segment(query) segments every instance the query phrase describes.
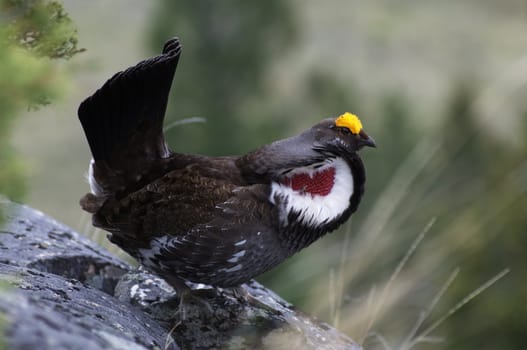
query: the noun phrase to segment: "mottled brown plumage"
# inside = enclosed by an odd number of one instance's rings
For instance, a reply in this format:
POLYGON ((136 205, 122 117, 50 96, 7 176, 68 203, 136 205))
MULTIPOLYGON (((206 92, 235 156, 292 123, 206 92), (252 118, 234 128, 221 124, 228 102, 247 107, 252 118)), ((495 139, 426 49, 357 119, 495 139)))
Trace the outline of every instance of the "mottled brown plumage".
POLYGON ((374 146, 373 140, 362 131, 358 134, 337 125, 334 118, 325 119, 300 135, 266 145, 243 156, 211 157, 173 153, 166 144, 161 130, 170 87, 181 52, 180 40, 172 39, 165 44, 163 54, 144 61, 114 76, 79 106, 79 116, 93 156, 89 176, 91 192, 81 199, 81 206, 93 215, 93 224, 110 232, 110 240, 177 287, 185 280, 219 286, 236 286, 269 269, 343 223, 357 208, 364 190, 365 174, 362 162, 356 152, 364 146, 374 146), (324 188, 322 194, 309 192, 311 188, 324 188), (308 181, 325 181, 325 184, 313 184, 308 181), (324 171, 324 176, 314 176, 324 171))

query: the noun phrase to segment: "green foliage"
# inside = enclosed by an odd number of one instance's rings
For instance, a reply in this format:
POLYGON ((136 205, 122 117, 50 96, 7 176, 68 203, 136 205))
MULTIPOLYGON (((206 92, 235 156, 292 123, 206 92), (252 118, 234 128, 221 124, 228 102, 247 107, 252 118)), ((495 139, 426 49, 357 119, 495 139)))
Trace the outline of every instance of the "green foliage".
MULTIPOLYGON (((406 117, 412 114, 412 107, 399 97, 387 96, 383 103, 386 108, 382 116, 382 129, 372 133, 378 140, 378 154, 365 156, 368 172, 368 186, 365 204, 372 202, 373 208, 361 206, 360 213, 366 212, 373 222, 380 220, 393 204, 394 210, 381 228, 382 236, 369 245, 364 244, 363 237, 351 238, 349 255, 358 255, 359 259, 345 258, 341 267, 343 276, 352 275, 344 283, 350 296, 364 300, 371 291, 362 290, 379 284, 379 276, 393 268, 409 246, 418 227, 422 227, 424 221, 437 216, 437 222, 408 268, 411 272, 396 281, 395 301, 372 329, 392 346, 405 337, 412 324, 431 303, 441 281, 459 268, 459 276, 448 289, 437 309, 425 326, 433 324, 434 318, 479 287, 493 275, 509 267, 512 273, 461 308, 434 333, 446 333, 443 344, 416 347, 429 349, 526 348, 522 331, 527 318, 517 313, 517 307, 525 292, 524 283, 515 272, 525 268, 525 255, 521 247, 525 246, 524 229, 527 225, 524 211, 527 206, 527 188, 524 184, 527 173, 525 164, 526 145, 515 147, 500 140, 482 125, 483 118, 474 107, 479 88, 471 82, 465 82, 452 88, 452 96, 445 106, 439 127, 418 133, 406 117), (413 144, 418 155, 414 161, 407 162, 407 155, 413 154, 413 144), (400 174, 404 180, 414 176, 407 190, 401 182, 400 174), (397 186, 404 191, 397 199, 397 186), (362 267, 347 267, 362 263, 362 267), (493 334, 489 340, 484 334, 493 334), (359 255, 364 249, 368 254, 359 255), (428 150, 424 145, 432 145, 428 150)), ((355 234, 363 232, 366 238, 374 232, 375 225, 368 225, 353 225, 355 234)), ((368 342, 366 347, 384 349, 380 345, 368 342)), ((356 304, 348 307, 353 310, 361 308, 356 304)), ((378 302, 378 298, 373 298, 373 306, 378 302)))
POLYGON ((264 88, 265 76, 272 61, 271 57, 277 52, 285 50, 291 43, 294 37, 291 9, 286 1, 274 0, 259 4, 242 1, 180 1, 166 0, 159 3, 152 33, 151 46, 156 53, 164 41, 176 35, 180 37, 184 46, 180 67, 176 74, 167 122, 195 116, 207 118, 206 124, 187 125, 173 129, 168 133, 168 141, 175 150, 216 155, 222 155, 246 151, 260 144, 266 135, 239 132, 255 121, 264 129, 278 128, 279 120, 265 118, 270 98, 264 88), (256 96, 260 99, 248 110, 247 103, 256 96))
POLYGON ((17 158, 9 144, 9 130, 14 119, 22 109, 47 104, 60 93, 64 80, 60 73, 56 69, 51 59, 68 58, 81 51, 77 47, 77 41, 75 28, 71 20, 64 11, 61 4, 56 1, 34 0, 0 0, 0 86, 0 192, 16 200, 20 200, 24 194, 23 178, 24 170, 23 163, 17 158))
POLYGON ((518 312, 518 305, 525 295, 525 283, 517 274, 527 267, 524 250, 517 248, 525 246, 525 237, 527 198, 525 155, 527 151, 525 143, 518 148, 498 140, 489 130, 483 129, 478 121, 483 120, 473 108, 475 87, 463 84, 455 90, 445 113, 443 130, 440 134, 448 164, 438 180, 447 185, 448 191, 439 194, 435 201, 435 210, 444 214, 444 229, 454 230, 468 241, 455 250, 449 260, 460 264, 466 273, 450 296, 453 300, 482 280, 482 276, 498 269, 507 267, 512 269, 512 275, 500 282, 501 286, 493 289, 479 297, 477 303, 460 310, 460 314, 446 324, 451 333, 456 334, 449 342, 452 349, 489 348, 519 349, 527 346, 523 334, 527 316, 518 312), (493 334, 489 340, 475 334, 493 334), (470 322, 474 315, 478 315, 479 322, 470 322))
POLYGON ((0 335, 1 333, 2 337, 0 337, 0 350, 8 349, 7 348, 7 338, 5 335, 5 334, 7 331, 8 322, 7 320, 7 316, 2 313, 0 313, 0 335))
MULTIPOLYGON (((24 172, 26 170, 22 161, 14 155, 16 154, 5 141, 0 141, 0 146, 2 149, 0 152, 0 194, 12 199, 17 200, 21 199, 25 193, 24 172)), ((0 222, 2 221, 0 216, 0 222)))
POLYGON ((3 22, 7 23, 5 30, 9 41, 23 48, 39 57, 46 57, 54 59, 63 58, 67 59, 84 50, 77 48, 76 27, 63 8, 60 2, 56 1, 42 0, 2 0, 0 3, 0 10, 2 13, 3 22))

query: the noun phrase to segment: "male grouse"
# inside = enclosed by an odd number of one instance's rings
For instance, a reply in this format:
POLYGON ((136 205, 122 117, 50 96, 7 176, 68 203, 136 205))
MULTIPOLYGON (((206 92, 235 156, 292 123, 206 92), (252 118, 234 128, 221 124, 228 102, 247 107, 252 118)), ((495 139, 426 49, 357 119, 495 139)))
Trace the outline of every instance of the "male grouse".
POLYGON ((325 119, 300 135, 268 144, 242 156, 211 157, 171 152, 165 142, 162 127, 170 88, 181 51, 180 41, 176 37, 165 44, 163 53, 116 74, 79 106, 78 114, 93 156, 88 174, 91 191, 81 199, 81 208, 93 214, 93 225, 111 232, 109 239, 137 259, 142 265, 161 276, 178 289, 184 288, 184 280, 221 287, 237 286, 268 270, 345 222, 357 208, 364 190, 365 172, 362 161, 356 152, 364 146, 375 146, 374 140, 365 133, 359 120, 354 114, 346 113, 337 118, 325 119))

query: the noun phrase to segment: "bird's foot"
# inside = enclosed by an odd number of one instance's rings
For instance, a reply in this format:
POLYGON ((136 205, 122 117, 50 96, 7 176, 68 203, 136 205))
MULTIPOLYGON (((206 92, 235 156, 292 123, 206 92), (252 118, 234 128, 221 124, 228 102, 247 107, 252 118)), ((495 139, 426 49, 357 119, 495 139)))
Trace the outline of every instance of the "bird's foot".
POLYGON ((273 312, 277 312, 274 308, 267 304, 263 302, 254 296, 249 293, 243 286, 238 286, 231 289, 234 296, 238 301, 254 306, 254 307, 262 309, 273 312))
POLYGON ((174 288, 176 292, 176 297, 180 299, 176 313, 179 317, 180 321, 185 321, 187 318, 191 309, 190 305, 196 305, 199 314, 201 310, 207 310, 205 311, 212 315, 214 311, 210 303, 205 299, 210 292, 210 289, 192 289, 182 280, 173 276, 164 276, 165 281, 174 288))
POLYGON ((210 303, 206 300, 200 295, 200 290, 193 290, 188 288, 179 292, 179 305, 177 313, 181 321, 186 321, 188 314, 190 304, 195 304, 199 305, 198 308, 202 310, 205 309, 208 313, 212 314, 214 311, 210 303))

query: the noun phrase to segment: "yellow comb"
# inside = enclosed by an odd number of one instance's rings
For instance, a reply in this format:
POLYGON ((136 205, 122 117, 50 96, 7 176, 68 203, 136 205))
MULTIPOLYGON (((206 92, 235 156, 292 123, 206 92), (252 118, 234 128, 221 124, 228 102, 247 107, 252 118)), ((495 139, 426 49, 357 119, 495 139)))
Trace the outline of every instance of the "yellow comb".
POLYGON ((349 129, 353 134, 357 134, 361 131, 362 127, 362 124, 359 118, 355 115, 351 113, 347 112, 345 112, 345 113, 339 116, 335 121, 335 125, 338 127, 344 127, 349 129))

